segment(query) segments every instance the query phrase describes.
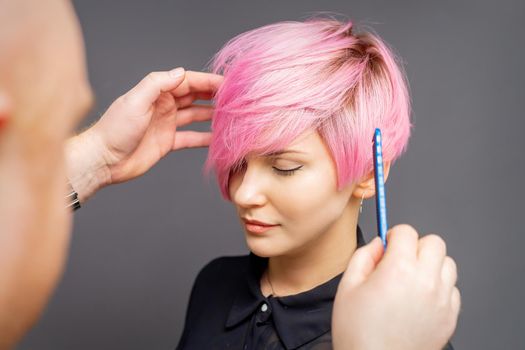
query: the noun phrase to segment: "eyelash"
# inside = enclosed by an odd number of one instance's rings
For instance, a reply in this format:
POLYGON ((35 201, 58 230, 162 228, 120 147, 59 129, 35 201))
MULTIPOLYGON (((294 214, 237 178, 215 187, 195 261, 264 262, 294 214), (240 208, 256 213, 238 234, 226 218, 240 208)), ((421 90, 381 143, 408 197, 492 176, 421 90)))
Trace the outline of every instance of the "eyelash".
POLYGON ((302 165, 298 167, 293 169, 285 170, 274 167, 272 167, 277 174, 283 176, 289 176, 293 175, 296 171, 302 168, 303 167, 302 165))

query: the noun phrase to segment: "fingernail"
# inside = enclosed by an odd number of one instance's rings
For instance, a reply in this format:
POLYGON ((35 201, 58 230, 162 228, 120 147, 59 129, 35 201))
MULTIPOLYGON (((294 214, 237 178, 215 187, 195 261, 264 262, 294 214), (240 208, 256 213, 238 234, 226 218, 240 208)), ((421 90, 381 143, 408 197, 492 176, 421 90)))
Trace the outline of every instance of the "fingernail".
POLYGON ((169 72, 170 76, 173 78, 178 78, 184 74, 184 68, 180 67, 175 69, 174 69, 169 72))

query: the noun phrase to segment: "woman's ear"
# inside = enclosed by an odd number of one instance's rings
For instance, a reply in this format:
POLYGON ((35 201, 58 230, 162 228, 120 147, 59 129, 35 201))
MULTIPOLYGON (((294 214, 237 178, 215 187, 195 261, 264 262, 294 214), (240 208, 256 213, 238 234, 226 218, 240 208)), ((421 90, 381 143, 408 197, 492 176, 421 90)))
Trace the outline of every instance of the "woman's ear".
MULTIPOLYGON (((363 198, 367 199, 373 197, 375 194, 375 185, 374 172, 373 170, 366 175, 357 183, 352 194, 355 197, 360 199, 363 198)), ((383 166, 384 176, 384 181, 386 182, 389 174, 391 162, 390 161, 384 162, 383 166)))
POLYGON ((0 89, 0 133, 2 132, 10 117, 12 112, 11 107, 8 96, 6 92, 0 89))

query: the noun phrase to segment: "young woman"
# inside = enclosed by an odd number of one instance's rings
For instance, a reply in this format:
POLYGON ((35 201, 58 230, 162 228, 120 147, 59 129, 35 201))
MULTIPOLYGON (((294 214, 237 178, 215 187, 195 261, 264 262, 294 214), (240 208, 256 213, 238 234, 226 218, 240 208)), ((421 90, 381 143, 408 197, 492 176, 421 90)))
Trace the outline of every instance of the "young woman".
POLYGON ((213 72, 224 74, 224 80, 215 97, 215 112, 212 124, 212 138, 205 170, 214 169, 223 197, 234 204, 251 253, 245 256, 218 258, 206 265, 199 274, 192 289, 184 331, 177 349, 331 349, 331 316, 333 302, 340 278, 356 248, 365 244, 358 222, 359 209, 363 199, 374 196, 372 141, 375 127, 381 128, 386 177, 392 164, 406 148, 410 132, 410 101, 406 79, 393 53, 378 36, 370 32, 354 34, 352 23, 319 17, 302 22, 282 22, 249 31, 231 40, 213 59, 213 72))

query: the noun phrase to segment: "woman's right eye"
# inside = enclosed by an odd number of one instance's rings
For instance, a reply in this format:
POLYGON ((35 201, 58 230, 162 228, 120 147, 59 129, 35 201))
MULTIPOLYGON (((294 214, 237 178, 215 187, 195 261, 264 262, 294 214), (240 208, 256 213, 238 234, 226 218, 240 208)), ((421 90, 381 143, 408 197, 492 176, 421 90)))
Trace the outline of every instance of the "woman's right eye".
POLYGON ((302 165, 298 167, 293 169, 289 169, 285 170, 286 169, 281 169, 274 167, 272 167, 277 174, 284 176, 289 176, 293 175, 296 171, 302 168, 302 165))
MULTIPOLYGON (((277 173, 278 175, 283 176, 289 176, 293 175, 296 171, 301 169, 304 166, 302 165, 292 169, 283 169, 272 166, 273 171, 277 173)), ((242 162, 233 167, 232 172, 233 173, 238 173, 243 172, 247 169, 247 163, 244 159, 242 162)))

